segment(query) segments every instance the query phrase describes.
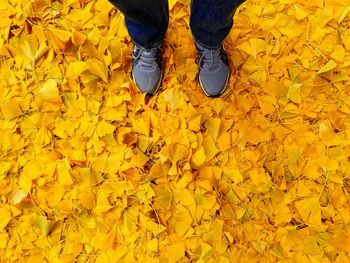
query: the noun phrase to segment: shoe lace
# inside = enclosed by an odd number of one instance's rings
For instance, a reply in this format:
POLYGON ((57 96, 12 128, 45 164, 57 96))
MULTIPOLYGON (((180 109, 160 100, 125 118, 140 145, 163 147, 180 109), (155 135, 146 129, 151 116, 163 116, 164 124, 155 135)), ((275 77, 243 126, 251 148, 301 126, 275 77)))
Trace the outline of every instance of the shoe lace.
POLYGON ((220 64, 222 60, 222 55, 221 46, 220 48, 214 49, 208 49, 200 50, 199 53, 200 53, 199 64, 200 69, 208 69, 208 70, 212 69, 216 69, 220 64))
POLYGON ((140 64, 143 69, 151 70, 155 69, 158 65, 157 64, 157 60, 159 56, 159 48, 156 48, 147 50, 139 47, 135 47, 136 51, 135 49, 136 56, 133 52, 133 59, 136 60, 140 60, 140 64))

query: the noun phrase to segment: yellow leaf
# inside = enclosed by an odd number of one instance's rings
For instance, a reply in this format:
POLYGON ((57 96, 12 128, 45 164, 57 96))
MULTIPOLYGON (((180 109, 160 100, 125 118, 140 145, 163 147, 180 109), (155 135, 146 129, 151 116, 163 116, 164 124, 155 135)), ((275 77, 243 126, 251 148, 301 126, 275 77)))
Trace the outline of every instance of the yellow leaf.
POLYGON ((49 49, 49 46, 48 48, 45 42, 42 42, 39 47, 39 48, 36 52, 34 59, 36 61, 40 59, 49 49))
POLYGON ((78 31, 74 31, 72 34, 72 42, 75 46, 79 46, 83 44, 84 43, 86 39, 86 35, 78 31))
POLYGON ((35 137, 34 143, 39 145, 44 146, 50 143, 51 137, 51 133, 44 127, 40 129, 39 129, 35 137))
POLYGON ((300 197, 306 197, 310 195, 311 194, 313 193, 309 190, 309 189, 304 183, 303 181, 299 181, 298 183, 297 196, 300 197))
POLYGON ((291 219, 291 215, 290 210, 287 205, 284 202, 280 202, 274 209, 274 220, 276 225, 280 225, 289 223, 291 219))
POLYGON ((10 169, 12 165, 12 163, 10 162, 6 162, 2 161, 1 163, 0 161, 0 180, 3 176, 7 175, 6 174, 10 169))
POLYGON ((304 150, 305 149, 301 146, 294 144, 290 145, 286 145, 285 144, 284 149, 288 156, 288 160, 287 158, 285 162, 287 164, 297 164, 300 157, 301 157, 304 150))
POLYGON ((98 123, 96 128, 96 132, 99 137, 102 137, 106 135, 107 134, 113 133, 115 129, 115 126, 112 125, 103 120, 98 123))
POLYGON ((169 175, 173 175, 177 174, 177 163, 182 159, 188 154, 188 150, 186 146, 185 145, 176 143, 174 144, 171 143, 162 149, 159 154, 163 163, 167 160, 171 160, 172 166, 169 171, 169 175))
POLYGON ((132 214, 131 216, 128 212, 124 212, 122 221, 121 232, 125 234, 135 233, 137 229, 137 227, 134 220, 133 221, 132 214))
POLYGON ((188 206, 194 203, 195 202, 195 198, 194 200, 193 196, 189 190, 185 189, 183 189, 180 193, 180 195, 178 199, 179 202, 185 206, 188 206))
MULTIPOLYGON (((31 181, 32 180, 40 178, 40 177, 43 173, 43 171, 41 163, 37 160, 34 160, 27 162, 25 166, 23 167, 23 171, 21 175, 21 177, 24 177, 31 181)), ((23 192, 27 193, 26 191, 23 192)))
POLYGON ((346 50, 349 51, 350 51, 350 35, 342 34, 341 37, 343 43, 346 50))
POLYGON ((225 132, 218 138, 217 142, 218 148, 221 150, 225 150, 229 148, 230 148, 232 142, 231 133, 229 132, 225 132))
POLYGON ((267 17, 265 16, 270 16, 270 17, 275 15, 276 11, 276 7, 271 3, 267 2, 264 6, 261 15, 267 17))
POLYGON ((305 198, 301 200, 296 202, 295 205, 296 208, 304 222, 309 224, 311 226, 316 226, 320 225, 321 221, 321 207, 319 201, 317 197, 313 197, 311 198, 305 198))
POLYGON ((332 52, 331 56, 335 61, 339 63, 343 63, 344 61, 344 59, 346 52, 343 46, 344 45, 336 45, 333 52, 332 52))
POLYGON ((37 46, 37 43, 33 41, 30 41, 30 39, 24 41, 21 47, 23 54, 32 61, 36 60, 35 59, 37 46))
POLYGON ((179 237, 183 236, 191 227, 191 225, 193 221, 192 217, 188 212, 180 211, 176 211, 173 215, 170 223, 174 228, 176 233, 179 237))
POLYGON ((52 79, 49 79, 41 88, 39 91, 39 94, 43 95, 45 98, 50 99, 57 99, 59 96, 59 92, 57 87, 57 83, 56 80, 52 79))
POLYGON ((321 74, 332 70, 333 69, 337 67, 337 63, 333 60, 329 60, 326 65, 325 65, 321 68, 318 70, 317 74, 321 74))
POLYGON ((151 199, 155 194, 153 188, 149 185, 151 184, 147 183, 145 184, 141 184, 143 185, 139 187, 139 191, 137 192, 136 196, 140 201, 141 202, 145 202, 147 200, 151 199))
POLYGON ((99 60, 94 58, 91 58, 86 61, 86 62, 88 66, 91 73, 99 77, 105 82, 107 82, 108 76, 108 71, 106 66, 99 60))
POLYGON ((189 58, 187 60, 186 58, 186 63, 185 67, 186 71, 186 75, 192 82, 195 79, 198 71, 198 67, 195 62, 195 59, 189 58))
POLYGON ((99 255, 96 260, 96 263, 101 263, 118 262, 127 254, 129 250, 127 246, 120 243, 116 249, 103 250, 105 249, 102 246, 101 250, 105 252, 103 253, 102 251, 99 255), (102 255, 105 255, 105 258, 103 259, 102 260, 102 255))
POLYGON ((337 233, 334 238, 333 238, 331 243, 337 248, 345 251, 350 252, 350 234, 343 230, 339 232, 341 233, 337 233))
POLYGON ((246 211, 247 210, 243 208, 243 207, 235 205, 233 205, 233 209, 236 215, 237 219, 241 219, 244 215, 246 211))
POLYGON ((63 42, 67 42, 70 38, 71 36, 71 32, 55 28, 49 28, 48 30, 53 34, 60 40, 63 42))
POLYGON ((219 150, 216 146, 214 141, 213 140, 211 136, 208 136, 204 138, 203 144, 204 150, 207 160, 207 161, 212 159, 219 151, 219 150))
POLYGON ((9 234, 7 233, 1 233, 0 236, 0 247, 1 249, 5 249, 7 246, 7 245, 9 238, 9 234))
POLYGON ((252 181, 253 187, 252 187, 254 191, 261 192, 267 192, 270 190, 271 184, 271 179, 268 174, 263 171, 261 171, 256 169, 252 169, 248 171, 248 175, 252 181))
POLYGON ((24 175, 26 174, 22 173, 19 178, 18 184, 21 188, 22 190, 25 194, 29 193, 32 186, 32 180, 26 176, 24 175))
POLYGON ((170 246, 165 249, 167 257, 169 260, 169 262, 180 262, 183 257, 185 256, 185 248, 184 243, 181 242, 170 246))
POLYGON ((70 63, 67 70, 67 76, 69 76, 73 75, 74 77, 78 77, 82 72, 90 68, 88 66, 85 61, 75 61, 77 62, 70 63))
POLYGON ((74 183, 71 176, 70 171, 70 165, 68 159, 64 158, 66 159, 60 160, 57 162, 57 166, 56 169, 57 173, 58 181, 62 186, 66 186, 70 185, 74 183))
POLYGON ((350 12, 350 5, 349 5, 345 7, 341 15, 338 20, 338 24, 341 24, 348 15, 350 12))
POLYGON ((201 255, 199 260, 201 260, 205 261, 205 259, 208 255, 213 249, 213 247, 209 245, 208 244, 203 242, 202 244, 201 242, 201 255))
POLYGON ((113 227, 109 233, 97 233, 91 240, 91 244, 94 248, 107 250, 114 249, 115 247, 116 228, 117 227, 113 227))
POLYGON ((11 199, 11 203, 14 205, 21 203, 23 199, 28 195, 25 193, 20 189, 18 189, 13 195, 11 199))
POLYGON ((125 25, 125 23, 121 22, 118 26, 117 35, 118 35, 120 39, 125 39, 123 38, 129 39, 130 37, 127 29, 125 25))
POLYGON ((143 116, 145 117, 139 118, 134 120, 132 128, 134 132, 137 132, 146 135, 148 138, 149 136, 151 126, 151 122, 149 117, 147 116, 143 116))
POLYGON ((261 52, 266 52, 266 49, 267 45, 265 41, 261 39, 256 38, 253 38, 249 39, 249 42, 247 41, 237 47, 249 55, 250 55, 255 59, 257 58, 257 54, 261 52))
POLYGON ((259 142, 268 141, 270 136, 268 133, 266 133, 263 131, 258 127, 251 126, 250 123, 245 120, 241 121, 240 120, 237 124, 237 127, 240 131, 247 141, 255 145, 261 143, 259 142))
POLYGON ((2 103, 1 108, 2 114, 4 118, 8 119, 12 119, 23 115, 23 113, 18 103, 13 99, 10 100, 10 101, 2 103))
POLYGON ((229 177, 235 184, 239 183, 243 181, 243 177, 241 173, 238 168, 232 167, 226 167, 226 166, 222 168, 225 175, 229 177))
POLYGON ((192 156, 192 161, 196 166, 200 166, 201 165, 206 161, 206 157, 205 152, 203 147, 201 146, 197 152, 192 156))
POLYGON ((56 31, 54 28, 53 31, 49 30, 46 31, 47 33, 48 38, 52 44, 55 50, 56 49, 62 50, 65 48, 66 44, 69 39, 69 36, 68 39, 66 34, 62 32, 64 30, 60 30, 56 31))
POLYGON ((144 167, 144 166, 149 159, 150 158, 138 149, 136 148, 134 151, 134 153, 129 163, 130 165, 131 166, 135 168, 137 167, 141 168, 144 167))
POLYGON ((202 122, 202 116, 201 114, 197 114, 192 116, 188 119, 188 126, 190 130, 197 132, 199 132, 201 128, 202 122))
POLYGON ((163 189, 158 192, 157 193, 155 199, 154 197, 155 206, 159 207, 162 209, 166 210, 170 209, 172 203, 173 197, 173 195, 171 191, 167 189, 163 189))
POLYGON ((144 224, 146 229, 150 231, 154 236, 156 236, 162 232, 166 230, 166 227, 160 224, 155 223, 149 219, 141 215, 140 217, 142 224, 144 224))
POLYGON ((169 8, 171 11, 177 2, 177 0, 169 0, 169 8))
POLYGON ((104 213, 108 211, 113 208, 109 202, 108 200, 109 194, 108 192, 101 190, 100 189, 97 195, 97 198, 96 205, 93 210, 95 214, 96 213, 99 214, 104 213))
POLYGON ((208 132, 210 133, 214 141, 216 141, 219 137, 224 131, 223 128, 223 124, 221 119, 217 118, 210 118, 212 119, 208 120, 207 125, 208 132))
POLYGON ((309 15, 301 6, 297 5, 295 5, 295 18, 299 20, 302 20, 309 15))
POLYGON ((3 232, 4 229, 7 225, 11 219, 12 217, 10 211, 7 207, 2 205, 0 208, 0 228, 3 232))
POLYGON ((290 83, 287 98, 289 99, 297 104, 300 104, 301 102, 301 90, 300 90, 302 85, 297 83, 290 83))
POLYGON ((47 217, 45 216, 36 216, 36 218, 34 220, 34 224, 45 236, 49 235, 49 234, 53 229, 55 225, 55 222, 47 220, 47 217))
POLYGON ((101 34, 98 28, 96 27, 94 27, 94 29, 90 31, 87 37, 87 39, 93 43, 93 45, 97 45, 98 44, 100 40, 101 34))
POLYGON ((234 239, 233 238, 230 232, 226 231, 224 231, 224 234, 227 239, 228 239, 229 243, 231 243, 232 244, 234 239))
POLYGON ((268 96, 261 96, 263 97, 258 97, 258 102, 263 115, 267 115, 272 113, 275 112, 274 101, 272 97, 268 96))
POLYGON ((158 249, 159 243, 157 238, 153 238, 155 239, 150 240, 147 244, 146 246, 148 251, 152 251, 154 252, 158 251, 158 249))

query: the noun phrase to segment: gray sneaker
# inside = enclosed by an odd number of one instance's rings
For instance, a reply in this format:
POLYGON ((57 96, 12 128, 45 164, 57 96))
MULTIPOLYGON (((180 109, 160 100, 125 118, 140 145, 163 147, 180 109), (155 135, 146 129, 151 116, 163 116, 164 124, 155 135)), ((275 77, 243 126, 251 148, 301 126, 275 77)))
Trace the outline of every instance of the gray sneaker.
POLYGON ((199 79, 200 85, 205 94, 209 97, 217 97, 221 96, 224 92, 226 90, 230 74, 230 70, 228 61, 227 56, 222 46, 216 49, 209 49, 202 46, 196 42, 196 44, 198 55, 199 79))
POLYGON ((132 77, 134 81, 142 93, 146 93, 149 95, 154 95, 158 90, 161 84, 162 79, 163 75, 163 71, 161 55, 161 47, 152 49, 145 49, 135 44, 134 48, 132 52, 132 77))

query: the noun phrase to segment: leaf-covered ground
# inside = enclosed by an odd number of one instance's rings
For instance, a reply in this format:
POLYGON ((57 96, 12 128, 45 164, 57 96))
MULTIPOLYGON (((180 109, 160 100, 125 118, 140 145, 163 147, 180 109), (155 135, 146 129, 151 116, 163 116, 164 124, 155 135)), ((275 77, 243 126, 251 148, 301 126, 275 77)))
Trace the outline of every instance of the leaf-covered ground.
POLYGON ((235 25, 226 42, 233 70, 228 90, 221 99, 209 99, 203 94, 196 80, 196 53, 189 27, 189 1, 170 1, 171 19, 164 52, 165 74, 161 92, 149 99, 140 93, 130 79, 132 44, 123 23, 123 16, 106 0, 0 0, 0 262, 350 262, 350 256, 350 22, 350 4, 343 0, 247 0, 235 17, 235 25))

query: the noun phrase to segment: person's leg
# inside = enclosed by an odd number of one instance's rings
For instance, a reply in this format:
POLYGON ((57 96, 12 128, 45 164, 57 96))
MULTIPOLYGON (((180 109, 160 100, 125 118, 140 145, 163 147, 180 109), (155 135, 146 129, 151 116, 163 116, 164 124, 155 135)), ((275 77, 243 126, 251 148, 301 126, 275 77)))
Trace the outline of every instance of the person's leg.
POLYGON ((109 0, 125 15, 125 22, 129 33, 134 43, 134 47, 132 53, 132 78, 142 93, 146 93, 150 95, 155 94, 160 87, 163 75, 163 68, 161 58, 161 52, 164 39, 168 25, 169 18, 168 5, 168 0, 109 0))
POLYGON ((200 85, 205 94, 209 97, 217 97, 223 94, 228 84, 230 75, 230 69, 226 53, 223 48, 223 41, 231 30, 233 23, 233 16, 236 9, 244 0, 192 0, 191 5, 191 13, 190 22, 191 30, 194 36, 198 54, 199 80, 200 85))
POLYGON ((233 16, 237 7, 245 0, 192 0, 191 5, 191 15, 190 20, 191 30, 193 34, 196 41, 203 46, 209 48, 218 48, 222 43, 231 30, 233 23, 233 16))
POLYGON ((134 43, 146 49, 150 49, 158 47, 162 45, 167 30, 169 17, 168 12, 168 0, 109 0, 125 15, 125 22, 129 33, 134 43))

